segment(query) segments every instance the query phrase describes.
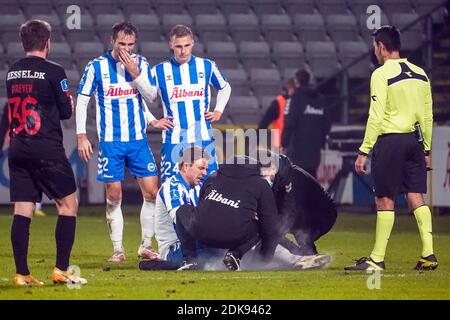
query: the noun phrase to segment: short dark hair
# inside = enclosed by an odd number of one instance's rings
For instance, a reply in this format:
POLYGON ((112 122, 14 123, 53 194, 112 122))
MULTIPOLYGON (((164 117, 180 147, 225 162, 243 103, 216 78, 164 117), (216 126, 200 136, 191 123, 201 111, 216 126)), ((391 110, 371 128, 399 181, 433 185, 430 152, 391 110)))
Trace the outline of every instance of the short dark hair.
POLYGON ((35 19, 27 21, 21 25, 20 30, 20 35, 23 47, 25 52, 36 51, 36 50, 41 51, 44 49, 47 41, 50 37, 51 31, 51 26, 47 21, 35 19))
POLYGON ((190 35, 193 39, 193 33, 191 29, 188 26, 184 25, 175 25, 171 30, 169 34, 169 40, 171 40, 174 35, 177 39, 178 38, 190 35))
POLYGON ((122 31, 123 31, 125 35, 133 35, 133 33, 137 39, 138 35, 138 32, 136 26, 135 27, 132 23, 126 22, 121 22, 113 25, 112 30, 112 36, 114 40, 117 38, 119 32, 122 31))
POLYGON ((310 84, 310 78, 311 78, 310 74, 307 70, 303 70, 303 69, 296 72, 295 77, 300 85, 303 86, 309 86, 310 84))
POLYGON ((395 51, 399 51, 401 47, 400 31, 399 33, 399 31, 395 26, 385 25, 379 28, 372 33, 372 37, 373 36, 376 43, 378 44, 381 42, 386 47, 387 51, 391 52, 395 51))

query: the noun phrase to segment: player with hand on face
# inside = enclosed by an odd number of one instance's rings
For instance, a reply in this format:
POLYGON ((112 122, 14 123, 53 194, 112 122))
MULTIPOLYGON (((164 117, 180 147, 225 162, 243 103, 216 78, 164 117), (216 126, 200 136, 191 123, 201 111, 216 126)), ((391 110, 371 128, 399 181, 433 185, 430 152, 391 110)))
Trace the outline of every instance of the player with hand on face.
POLYGON ((114 253, 108 260, 112 262, 120 262, 125 260, 124 250, 122 242, 123 234, 123 217, 121 209, 122 193, 121 182, 124 178, 124 166, 128 167, 129 173, 136 178, 142 193, 143 199, 141 214, 142 241, 138 251, 138 256, 149 259, 156 258, 157 254, 152 248, 151 243, 154 232, 154 222, 155 200, 158 188, 157 167, 147 141, 146 130, 148 124, 166 131, 173 127, 170 117, 156 120, 148 110, 145 101, 149 102, 156 98, 156 90, 150 83, 150 68, 146 59, 133 53, 137 37, 137 30, 135 26, 126 22, 113 25, 111 41, 112 50, 88 63, 79 86, 77 104, 77 125, 78 149, 80 157, 87 162, 93 152, 91 144, 86 135, 86 128, 87 106, 91 95, 95 95, 96 103, 96 111, 97 131, 99 138, 98 172, 97 179, 105 183, 106 189, 106 215, 111 239, 113 243, 114 253))
POLYGON ((184 148, 190 147, 192 143, 199 147, 207 150, 211 157, 208 164, 208 176, 218 168, 215 152, 213 134, 211 124, 220 120, 231 93, 231 87, 216 65, 213 61, 192 55, 192 51, 195 44, 193 34, 189 27, 182 25, 177 25, 172 28, 169 37, 169 45, 174 54, 170 59, 155 66, 151 69, 152 82, 157 88, 163 104, 164 115, 173 119, 174 127, 163 132, 163 143, 161 153, 161 180, 163 184, 165 180, 178 172, 178 158, 184 148), (210 111, 211 92, 210 85, 218 90, 216 105, 214 111, 210 111))

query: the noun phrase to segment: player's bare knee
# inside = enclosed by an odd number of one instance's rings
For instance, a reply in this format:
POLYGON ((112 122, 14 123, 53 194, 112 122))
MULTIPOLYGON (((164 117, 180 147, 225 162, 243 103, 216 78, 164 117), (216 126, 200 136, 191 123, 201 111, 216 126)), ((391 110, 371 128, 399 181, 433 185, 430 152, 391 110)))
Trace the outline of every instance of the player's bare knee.
POLYGON ((73 193, 61 199, 56 200, 56 202, 58 210, 59 215, 70 216, 76 216, 78 211, 78 202, 77 198, 76 193, 73 193))
POLYGON ((31 202, 16 202, 14 205, 14 214, 17 215, 17 214, 20 215, 30 218, 32 218, 33 215, 35 210, 35 204, 31 202))
POLYGON ((144 200, 144 201, 153 202, 156 200, 158 190, 157 188, 153 188, 147 191, 144 191, 142 192, 144 200))
POLYGON ((107 185, 106 191, 106 195, 107 199, 114 202, 121 201, 122 197, 122 193, 121 186, 119 185, 107 185))
POLYGON ((377 210, 382 211, 382 210, 387 211, 395 210, 394 209, 394 200, 388 197, 378 197, 380 198, 376 198, 376 202, 377 210))

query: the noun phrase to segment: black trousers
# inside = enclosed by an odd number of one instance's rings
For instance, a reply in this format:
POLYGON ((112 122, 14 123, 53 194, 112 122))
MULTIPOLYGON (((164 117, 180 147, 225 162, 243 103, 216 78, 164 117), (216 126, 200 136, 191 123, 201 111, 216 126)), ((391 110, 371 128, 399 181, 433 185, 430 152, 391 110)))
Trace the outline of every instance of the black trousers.
POLYGON ((183 255, 187 261, 191 261, 196 260, 197 256, 197 242, 208 247, 233 250, 243 245, 245 249, 250 244, 254 243, 250 248, 259 241, 258 231, 256 222, 244 232, 237 234, 235 230, 226 230, 222 233, 212 232, 210 231, 221 226, 210 226, 210 219, 207 223, 198 212, 195 207, 188 205, 183 205, 178 210, 176 216, 176 228, 177 234, 181 243, 181 250, 183 255), (226 237, 228 233, 230 236, 226 237))

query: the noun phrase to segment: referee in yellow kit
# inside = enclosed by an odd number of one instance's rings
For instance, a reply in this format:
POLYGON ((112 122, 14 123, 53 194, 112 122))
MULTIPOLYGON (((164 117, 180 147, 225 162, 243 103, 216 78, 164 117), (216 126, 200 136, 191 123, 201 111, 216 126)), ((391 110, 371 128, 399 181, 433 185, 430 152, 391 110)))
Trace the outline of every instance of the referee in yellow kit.
POLYGON ((382 26, 373 33, 373 42, 374 52, 380 65, 371 75, 371 102, 364 140, 359 150, 359 155, 355 163, 355 169, 358 174, 365 174, 365 165, 368 153, 372 150, 372 164, 371 168, 374 181, 377 211, 376 238, 373 250, 369 257, 360 258, 354 265, 346 266, 344 270, 385 270, 384 258, 387 245, 394 222, 394 196, 405 192, 409 207, 414 213, 418 225, 423 247, 422 254, 415 268, 419 270, 433 270, 437 268, 438 263, 433 251, 432 226, 430 208, 424 203, 423 194, 427 192, 427 169, 430 165, 430 157, 433 119, 431 89, 429 80, 424 70, 400 57, 399 52, 401 45, 399 30, 392 26, 382 26))

